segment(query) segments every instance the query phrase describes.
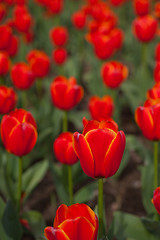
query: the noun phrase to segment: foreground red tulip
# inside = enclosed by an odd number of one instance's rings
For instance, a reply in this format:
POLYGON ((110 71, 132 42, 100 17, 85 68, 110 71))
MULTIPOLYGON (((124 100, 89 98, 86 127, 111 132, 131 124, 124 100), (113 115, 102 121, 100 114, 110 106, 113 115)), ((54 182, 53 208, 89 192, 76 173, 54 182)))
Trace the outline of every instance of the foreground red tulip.
POLYGON ((22 63, 18 63, 14 65, 13 66, 11 70, 11 79, 13 83, 18 89, 25 90, 30 88, 34 82, 35 78, 33 73, 30 68, 26 63, 20 62, 22 63))
POLYGON ((81 166, 85 174, 93 178, 106 178, 110 177, 116 173, 119 167, 123 154, 125 146, 125 136, 123 131, 117 131, 117 124, 112 121, 102 121, 100 122, 93 120, 86 122, 84 127, 83 134, 77 133, 79 132, 74 133, 74 148, 76 153, 80 160, 81 166))
POLYGON ((50 65, 50 60, 48 56, 42 51, 36 50, 32 50, 32 52, 31 50, 27 56, 27 59, 29 62, 31 69, 34 74, 34 76, 38 78, 42 78, 46 76, 48 74, 50 65))
POLYGON ((111 61, 113 62, 108 62, 103 65, 101 71, 102 77, 104 82, 107 87, 111 88, 115 88, 119 87, 122 82, 127 78, 128 74, 128 68, 124 65, 121 63, 117 61, 111 61))
POLYGON ((64 132, 66 133, 61 133, 58 138, 54 141, 53 147, 55 155, 58 160, 59 161, 64 164, 71 165, 72 165, 78 161, 78 159, 76 153, 74 151, 72 142, 73 134, 70 132, 64 132))
POLYGON ((106 95, 102 98, 95 96, 91 97, 91 98, 89 102, 89 110, 92 117, 94 119, 99 121, 106 120, 109 118, 111 118, 114 108, 114 104, 112 99, 111 97, 106 95))
POLYGON ((156 105, 149 107, 138 107, 136 110, 135 115, 135 119, 143 134, 147 139, 152 140, 160 140, 160 127, 159 123, 160 115, 160 104, 156 104, 156 105))
POLYGON ((59 65, 60 65, 64 64, 67 58, 67 53, 66 49, 62 48, 57 48, 59 49, 55 49, 52 53, 52 55, 54 62, 59 65))
POLYGON ((150 10, 150 0, 134 0, 133 2, 133 6, 136 14, 140 16, 143 16, 149 14, 150 10))
POLYGON ((78 104, 82 98, 84 93, 83 90, 83 88, 81 86, 77 85, 76 79, 73 77, 71 77, 68 79, 62 76, 57 76, 53 81, 50 88, 52 100, 53 104, 58 108, 64 110, 70 110, 78 104))
POLYGON ((37 139, 37 130, 36 123, 31 113, 23 109, 15 109, 17 110, 13 111, 8 115, 4 115, 1 122, 1 135, 2 141, 7 151, 17 156, 23 156, 27 154, 32 150, 36 143, 37 139))
POLYGON ((160 187, 157 187, 154 191, 153 197, 152 201, 159 215, 160 213, 160 187))
POLYGON ((0 114, 4 114, 8 113, 12 110, 13 110, 16 104, 17 100, 17 96, 14 90, 12 89, 14 88, 9 88, 5 86, 0 86, 0 114))
POLYGON ((50 33, 50 36, 53 43, 54 44, 57 46, 61 46, 60 47, 65 45, 68 40, 68 33, 67 28, 60 26, 53 28, 50 33))
POLYGON ((10 61, 7 53, 5 52, 0 52, 0 75, 4 75, 8 73, 9 69, 10 61))
POLYGON ((45 230, 45 237, 49 240, 78 240, 76 239, 83 240, 97 240, 98 226, 98 219, 97 217, 90 207, 84 204, 77 204, 79 203, 67 207, 66 205, 62 204, 58 209, 56 213, 56 217, 55 218, 53 227, 46 227, 45 230))
POLYGON ((156 34, 157 29, 158 27, 158 23, 156 19, 150 15, 144 15, 146 16, 139 17, 134 20, 133 25, 133 31, 136 38, 138 38, 139 41, 144 42, 149 42, 153 40, 156 34))
POLYGON ((155 84, 155 86, 151 89, 148 90, 147 95, 147 99, 144 104, 145 107, 149 107, 157 104, 160 103, 160 84, 155 84))

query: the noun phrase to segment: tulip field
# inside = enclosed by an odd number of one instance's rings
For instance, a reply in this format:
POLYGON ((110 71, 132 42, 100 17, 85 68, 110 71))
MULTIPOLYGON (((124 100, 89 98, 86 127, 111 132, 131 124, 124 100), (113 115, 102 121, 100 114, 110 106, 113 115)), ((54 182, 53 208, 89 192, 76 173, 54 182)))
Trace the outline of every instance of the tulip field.
POLYGON ((0 240, 160 240, 160 151, 159 147, 160 133, 160 0, 0 0, 0 240))

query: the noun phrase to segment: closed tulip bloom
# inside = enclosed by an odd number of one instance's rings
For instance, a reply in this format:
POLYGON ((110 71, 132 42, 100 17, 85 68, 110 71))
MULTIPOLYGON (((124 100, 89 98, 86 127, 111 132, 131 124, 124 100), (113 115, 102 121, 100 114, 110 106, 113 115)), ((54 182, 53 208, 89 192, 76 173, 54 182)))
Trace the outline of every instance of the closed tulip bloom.
POLYGON ((50 61, 49 57, 45 54, 45 52, 37 50, 34 50, 30 51, 27 57, 28 62, 29 62, 31 69, 35 76, 35 77, 39 78, 43 78, 44 77, 48 74, 50 66, 50 61))
POLYGON ((8 113, 13 110, 16 104, 17 100, 17 96, 14 90, 12 89, 14 88, 9 88, 5 86, 0 86, 0 114, 4 114, 8 113))
POLYGON ((157 209, 158 214, 160 214, 160 187, 157 187, 154 191, 152 202, 154 204, 156 211, 157 209))
POLYGON ((9 56, 12 57, 16 55, 17 54, 19 45, 18 38, 17 36, 12 35, 12 37, 10 41, 10 43, 6 50, 9 56))
POLYGON ((149 107, 157 104, 160 103, 160 84, 155 84, 155 86, 151 89, 148 90, 147 95, 147 99, 144 104, 145 107, 149 107))
POLYGON ((68 39, 68 32, 67 28, 66 28, 62 26, 57 26, 59 27, 56 27, 52 29, 51 28, 50 35, 51 39, 54 45, 59 46, 60 46, 60 47, 65 45, 67 43, 68 39))
POLYGON ((58 14, 62 11, 63 7, 63 0, 53 0, 51 1, 47 1, 49 2, 48 5, 48 9, 51 13, 52 14, 58 14))
POLYGON ((94 96, 90 98, 89 105, 89 110, 92 117, 92 119, 98 120, 99 121, 106 120, 111 117, 113 113, 114 107, 113 99, 111 97, 106 95, 107 96, 105 96, 101 98, 97 96, 94 96))
POLYGON ((160 63, 160 43, 158 43, 156 47, 155 54, 155 59, 158 63, 158 60, 160 63))
POLYGON ((152 16, 150 15, 146 15, 141 17, 136 18, 133 22, 133 31, 135 36, 139 41, 144 42, 149 42, 153 40, 156 34, 158 27, 158 23, 156 19, 152 16))
POLYGON ((137 15, 142 16, 149 14, 150 10, 150 0, 134 0, 133 3, 134 10, 137 15))
POLYGON ((160 62, 157 62, 154 69, 154 79, 158 84, 160 81, 160 62))
POLYGON ((1 25, 0 28, 0 50, 4 50, 9 46, 12 35, 12 29, 7 25, 1 25))
POLYGON ((64 164, 71 165, 72 165, 78 161, 78 158, 75 152, 74 153, 72 138, 73 140, 73 134, 70 132, 64 132, 66 133, 61 133, 58 138, 54 141, 53 147, 55 155, 58 160, 59 161, 64 164))
POLYGON ((49 240, 80 240, 97 240, 98 226, 98 219, 97 217, 90 207, 85 204, 78 204, 78 203, 72 205, 68 207, 66 205, 62 204, 58 209, 56 213, 56 216, 54 220, 54 224, 53 227, 46 227, 44 231, 45 233, 45 237, 49 240))
POLYGON ((76 106, 81 100, 83 96, 84 92, 82 87, 78 85, 77 84, 76 80, 73 76, 68 79, 62 76, 57 76, 53 81, 50 88, 52 101, 55 106, 60 109, 65 110, 70 110, 76 106))
POLYGON ((67 53, 66 49, 62 48, 57 48, 59 49, 55 49, 52 53, 52 56, 55 63, 59 65, 63 65, 66 61, 67 59, 67 53))
POLYGON ((117 131, 117 125, 112 121, 103 121, 99 122, 94 120, 88 122, 85 126, 82 134, 78 133, 79 132, 74 133, 74 148, 76 153, 80 160, 81 166, 85 174, 93 178, 106 178, 110 177, 116 173, 120 165, 124 150, 125 146, 125 136, 123 131, 117 131))
POLYGON ((113 89, 119 87, 122 82, 127 79, 128 73, 128 68, 124 65, 121 63, 117 61, 111 61, 113 62, 108 62, 103 65, 101 70, 101 74, 103 79, 104 84, 108 87, 113 89))
POLYGON ((30 68, 27 64, 20 62, 22 63, 18 63, 14 65, 13 66, 11 70, 11 79, 13 83, 16 87, 17 88, 21 90, 25 90, 30 88, 34 82, 35 78, 33 73, 30 68))
POLYGON ((110 0, 111 4, 116 7, 117 7, 123 4, 126 0, 110 0))
POLYGON ((8 55, 6 52, 0 52, 0 76, 3 75, 7 74, 9 70, 10 62, 8 55))
POLYGON ((7 115, 4 115, 1 122, 1 135, 2 141, 7 151, 15 155, 20 157, 25 155, 29 153, 32 150, 36 143, 37 139, 37 130, 36 123, 31 113, 23 109, 16 109, 16 110, 7 115))
POLYGON ((83 29, 85 27, 86 23, 86 14, 82 11, 77 11, 79 12, 75 12, 72 16, 72 22, 74 26, 78 29, 83 29))
POLYGON ((158 104, 148 107, 143 107, 141 106, 136 109, 135 115, 135 119, 144 136, 145 137, 150 140, 154 140, 155 141, 160 140, 160 126, 159 122, 160 116, 160 104, 158 104))
POLYGON ((6 8, 4 4, 2 3, 0 3, 0 21, 2 21, 6 14, 6 8))
POLYGON ((155 3, 154 8, 154 16, 159 19, 160 19, 160 2, 156 2, 158 3, 155 3))

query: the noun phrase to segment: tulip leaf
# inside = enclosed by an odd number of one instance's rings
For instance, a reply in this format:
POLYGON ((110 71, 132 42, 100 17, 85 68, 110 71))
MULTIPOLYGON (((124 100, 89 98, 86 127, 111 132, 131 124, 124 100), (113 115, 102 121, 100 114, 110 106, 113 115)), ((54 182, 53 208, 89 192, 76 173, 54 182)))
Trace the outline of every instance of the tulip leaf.
POLYGON ((141 220, 144 225, 149 232, 152 233, 157 236, 160 236, 160 223, 159 221, 155 221, 151 219, 147 218, 143 218, 145 217, 141 218, 141 220))
POLYGON ((19 218, 14 206, 13 205, 11 201, 8 201, 8 202, 5 209, 2 220, 3 226, 7 235, 13 240, 21 240, 22 234, 22 227, 20 223, 19 218))
POLYGON ((129 239, 138 240, 144 240, 148 239, 153 240, 158 240, 157 238, 148 231, 147 230, 139 217, 135 216, 131 214, 119 212, 115 212, 114 217, 112 224, 112 226, 114 230, 114 238, 115 236, 117 240, 125 240, 129 239))
POLYGON ((38 185, 45 175, 48 168, 48 160, 44 160, 35 164, 28 169, 23 173, 23 190, 25 193, 25 198, 27 198, 33 189, 38 185))
POLYGON ((12 239, 8 237, 5 232, 2 224, 2 219, 5 209, 6 205, 2 199, 0 197, 0 235, 1 239, 5 240, 9 240, 12 239))
POLYGON ((97 182, 95 181, 93 182, 88 184, 81 188, 75 193, 74 198, 74 202, 77 203, 81 203, 86 202, 93 199, 94 195, 95 195, 95 191, 97 188, 97 182))
POLYGON ((44 229, 46 225, 45 224, 43 217, 39 212, 35 211, 31 211, 33 210, 29 211, 28 211, 22 215, 22 219, 28 220, 27 221, 32 233, 36 239, 36 240, 40 240, 44 238, 44 229))

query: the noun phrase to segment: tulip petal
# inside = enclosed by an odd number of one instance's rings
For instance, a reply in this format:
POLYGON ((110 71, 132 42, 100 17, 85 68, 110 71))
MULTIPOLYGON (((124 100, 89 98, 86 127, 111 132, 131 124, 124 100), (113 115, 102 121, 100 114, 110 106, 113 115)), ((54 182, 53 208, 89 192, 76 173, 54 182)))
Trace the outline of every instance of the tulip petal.
POLYGON ((90 147, 88 143, 83 135, 77 132, 73 134, 73 146, 76 153, 80 160, 81 166, 86 175, 91 176, 89 177, 94 177, 94 161, 92 153, 90 147))
MULTIPOLYGON (((116 134, 113 130, 107 129, 94 129, 96 130, 92 130, 85 135, 86 140, 88 143, 92 152, 93 157, 94 161, 94 177, 104 177, 102 169, 104 169, 104 159, 110 145, 114 138, 115 138, 116 134)), ((90 167, 89 165, 88 167, 90 167)))
POLYGON ((37 138, 37 133, 35 129, 31 124, 27 123, 24 123, 17 125, 12 131, 8 139, 8 146, 11 152, 16 155, 18 156, 22 156, 25 155, 30 152, 33 148, 36 142, 37 138))
POLYGON ((61 229, 55 229, 52 227, 46 227, 44 231, 44 233, 45 237, 49 240, 70 240, 63 230, 61 229))
POLYGON ((103 166, 102 171, 103 171, 103 175, 107 178, 115 174, 117 171, 119 167, 123 154, 125 146, 125 136, 123 132, 124 131, 121 131, 117 133, 117 135, 110 145, 105 157, 103 166))
POLYGON ((71 84, 69 87, 68 85, 68 88, 66 92, 65 98, 64 100, 66 104, 66 109, 68 110, 72 108, 79 103, 83 96, 84 95, 83 88, 77 85, 72 86, 71 84))
POLYGON ((67 83, 61 82, 53 82, 51 85, 51 93, 53 104, 57 107, 61 109, 64 109, 65 111, 66 102, 65 104, 65 99, 67 88, 67 86, 68 88, 67 83))
POLYGON ((59 227, 60 229, 64 229, 63 230, 66 234, 70 240, 86 240, 93 239, 95 228, 87 219, 82 217, 79 217, 75 219, 68 219, 62 223, 59 227))
POLYGON ((154 140, 160 140, 160 126, 159 122, 160 118, 160 104, 158 104, 154 106, 153 109, 154 115, 153 113, 154 128, 153 127, 154 140))
POLYGON ((65 220, 67 217, 68 207, 64 204, 60 205, 60 206, 57 210, 55 219, 54 220, 54 228, 57 228, 59 224, 60 225, 64 220, 65 222, 65 220))

